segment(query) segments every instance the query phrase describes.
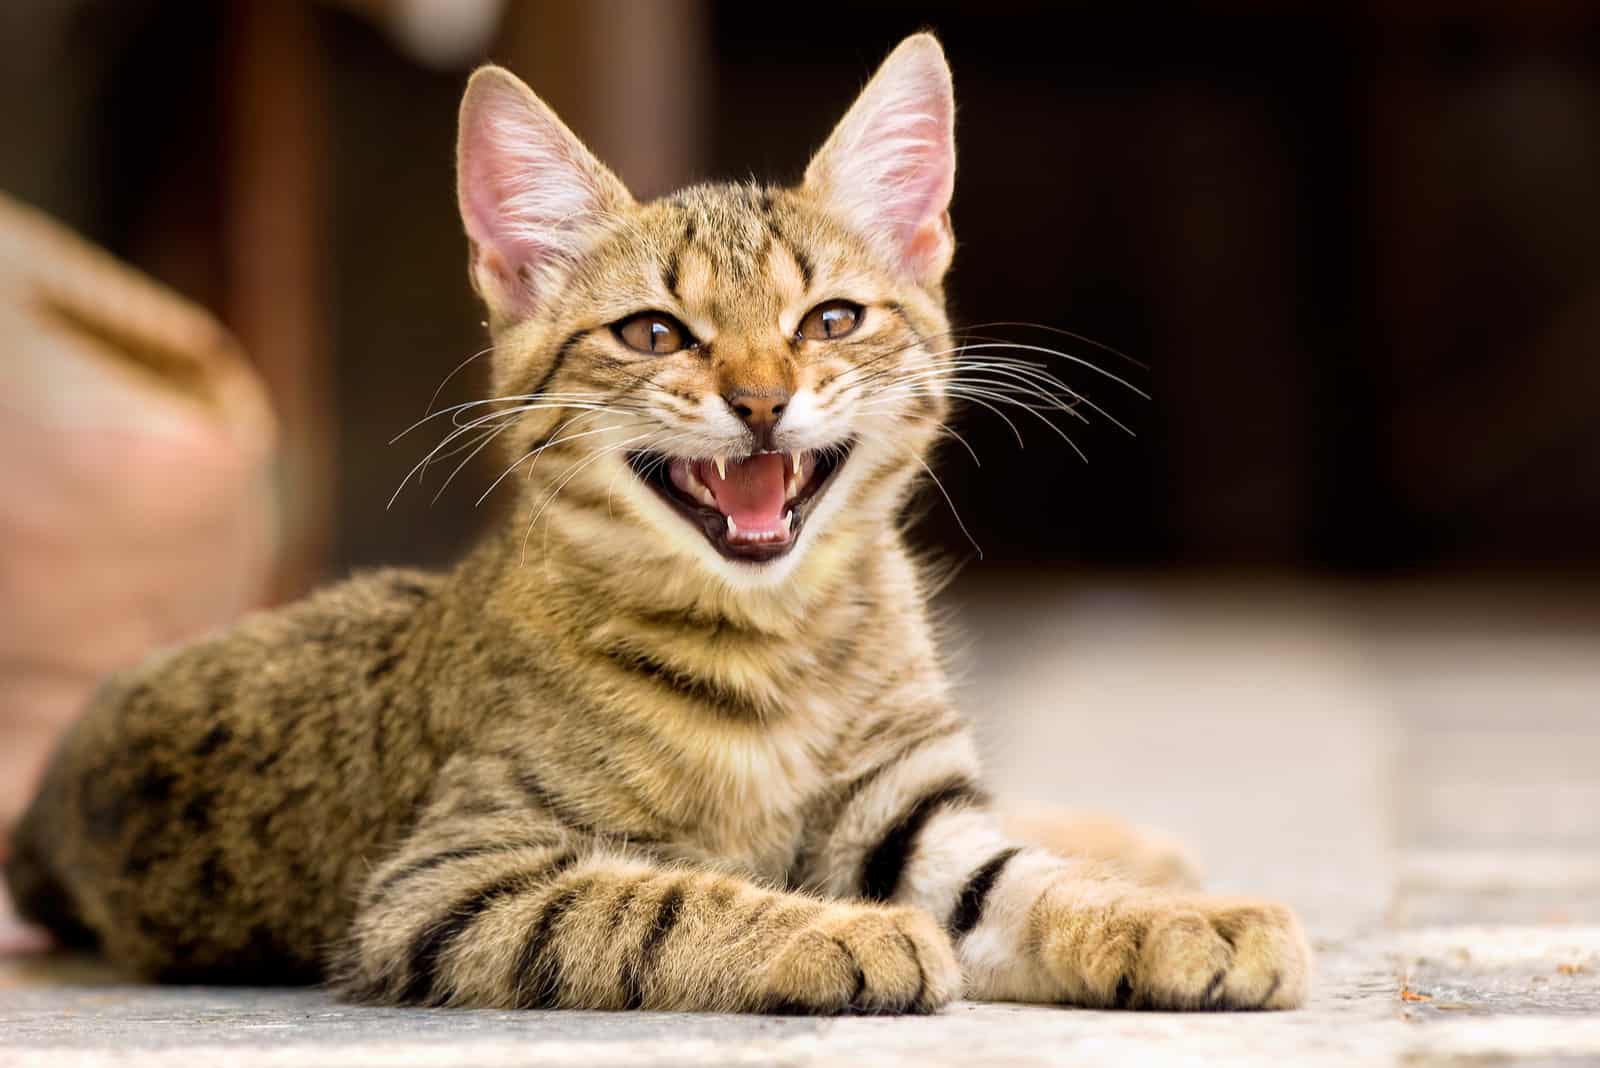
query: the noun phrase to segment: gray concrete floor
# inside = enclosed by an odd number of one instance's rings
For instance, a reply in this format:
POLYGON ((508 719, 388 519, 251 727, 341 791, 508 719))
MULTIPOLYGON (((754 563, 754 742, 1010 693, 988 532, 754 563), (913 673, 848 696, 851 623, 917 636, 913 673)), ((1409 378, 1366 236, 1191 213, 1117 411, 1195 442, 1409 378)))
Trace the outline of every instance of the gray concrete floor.
POLYGON ((381 1065, 1104 1064, 1600 1064, 1600 599, 1572 591, 1545 598, 1496 589, 1430 591, 1063 581, 957 586, 951 598, 962 631, 963 700, 979 729, 1001 792, 1103 808, 1174 830, 1196 849, 1215 889, 1283 897, 1301 910, 1319 953, 1313 1004, 1297 1013, 1215 1016, 1091 1012, 1038 1006, 960 1004, 934 1018, 820 1020, 676 1015, 369 1010, 341 1004, 318 992, 133 987, 89 963, 19 955, 0 960, 0 1065, 192 1063, 381 1065))

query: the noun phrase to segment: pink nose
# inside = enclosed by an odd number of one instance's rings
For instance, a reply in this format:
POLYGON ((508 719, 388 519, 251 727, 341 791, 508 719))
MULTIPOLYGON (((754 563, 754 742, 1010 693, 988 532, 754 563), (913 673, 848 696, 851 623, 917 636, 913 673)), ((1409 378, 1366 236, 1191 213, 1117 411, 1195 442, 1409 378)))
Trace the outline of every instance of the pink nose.
POLYGON ((744 393, 730 395, 725 399, 735 413, 750 427, 762 447, 769 447, 772 433, 791 397, 787 391, 775 391, 760 394, 744 393))

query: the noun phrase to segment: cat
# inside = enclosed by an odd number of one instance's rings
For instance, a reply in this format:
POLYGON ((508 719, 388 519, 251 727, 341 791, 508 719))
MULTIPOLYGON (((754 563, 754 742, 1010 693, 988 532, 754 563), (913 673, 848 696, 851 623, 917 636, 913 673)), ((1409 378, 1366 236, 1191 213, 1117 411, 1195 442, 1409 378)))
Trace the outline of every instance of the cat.
POLYGON ((524 507, 443 576, 394 569, 361 575, 115 676, 65 740, 21 829, 7 879, 26 914, 156 980, 329 982, 353 1000, 386 1004, 797 1012, 933 1012, 957 997, 1156 1009, 1285 1009, 1305 1000, 1311 954, 1287 907, 1143 885, 1035 828, 1059 853, 1008 835, 982 783, 972 737, 954 707, 927 614, 928 583, 903 546, 899 517, 950 407, 943 280, 952 258, 953 89, 941 46, 923 33, 894 49, 793 188, 706 184, 640 204, 523 83, 492 65, 470 78, 459 117, 458 188, 474 286, 490 313, 493 400, 455 413, 503 448, 524 507))

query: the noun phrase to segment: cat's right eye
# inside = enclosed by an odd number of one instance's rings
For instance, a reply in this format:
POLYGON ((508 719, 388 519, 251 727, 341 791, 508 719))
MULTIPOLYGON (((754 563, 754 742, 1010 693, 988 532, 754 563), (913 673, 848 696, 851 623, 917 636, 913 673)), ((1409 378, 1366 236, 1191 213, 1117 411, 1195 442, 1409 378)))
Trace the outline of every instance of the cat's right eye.
POLYGON ((693 346, 695 341, 686 328, 674 318, 664 313, 652 311, 646 311, 631 316, 612 325, 613 334, 624 344, 638 352, 655 355, 667 355, 693 346))

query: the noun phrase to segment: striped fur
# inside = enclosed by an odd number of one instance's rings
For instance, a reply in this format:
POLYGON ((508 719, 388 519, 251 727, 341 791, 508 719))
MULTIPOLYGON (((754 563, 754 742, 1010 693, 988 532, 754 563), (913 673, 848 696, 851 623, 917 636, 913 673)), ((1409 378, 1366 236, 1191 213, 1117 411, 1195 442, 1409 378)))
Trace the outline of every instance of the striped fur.
POLYGON ((1293 917, 1277 906, 1173 894, 1078 858, 1068 822, 1030 817, 1054 853, 1007 834, 989 803, 971 736, 954 710, 927 615, 927 583, 904 550, 897 523, 948 407, 938 383, 950 364, 940 279, 950 251, 946 207, 953 164, 948 74, 936 42, 919 35, 895 52, 798 189, 708 185, 639 205, 518 81, 493 68, 475 76, 463 109, 462 191, 475 283, 491 308, 495 396, 518 399, 488 422, 521 496, 519 514, 444 576, 389 571, 362 576, 142 665, 112 681, 62 748, 20 833, 8 880, 28 913, 95 938, 110 957, 153 976, 265 981, 323 975, 357 1000, 403 1004, 801 1012, 932 1012, 956 996, 1178 1008, 1290 1006, 1304 997, 1307 955, 1293 917), (724 396, 776 389, 792 398, 773 439, 800 451, 856 443, 787 555, 762 565, 727 559, 640 479, 618 444, 684 457, 739 456, 750 447, 724 396), (642 309, 667 309, 702 342, 695 350, 650 357, 625 349, 608 326, 642 309), (847 298, 865 309, 856 334, 823 342, 796 335, 808 307, 847 298))

